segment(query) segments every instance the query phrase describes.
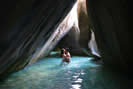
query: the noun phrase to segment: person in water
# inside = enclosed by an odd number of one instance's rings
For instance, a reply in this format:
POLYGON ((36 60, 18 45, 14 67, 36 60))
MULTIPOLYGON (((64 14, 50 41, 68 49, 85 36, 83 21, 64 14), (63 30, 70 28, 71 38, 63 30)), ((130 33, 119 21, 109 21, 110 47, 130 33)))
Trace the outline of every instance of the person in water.
POLYGON ((61 54, 63 58, 62 61, 61 65, 62 64, 65 63, 65 62, 69 64, 70 62, 71 56, 69 52, 67 52, 69 51, 63 48, 61 53, 63 54, 61 54))

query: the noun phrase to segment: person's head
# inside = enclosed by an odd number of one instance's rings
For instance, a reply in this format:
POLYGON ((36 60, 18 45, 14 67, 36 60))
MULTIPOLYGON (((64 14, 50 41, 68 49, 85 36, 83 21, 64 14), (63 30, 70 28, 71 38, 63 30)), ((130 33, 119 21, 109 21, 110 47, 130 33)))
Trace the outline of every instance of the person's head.
POLYGON ((68 52, 66 49, 65 51, 66 55, 68 52))

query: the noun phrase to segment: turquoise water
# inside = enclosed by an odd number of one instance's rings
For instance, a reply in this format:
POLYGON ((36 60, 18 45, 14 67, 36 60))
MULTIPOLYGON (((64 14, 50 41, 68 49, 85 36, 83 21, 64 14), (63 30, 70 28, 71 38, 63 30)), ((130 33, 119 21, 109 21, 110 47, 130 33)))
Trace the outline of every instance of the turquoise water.
POLYGON ((8 77, 5 81, 1 82, 0 83, 0 89, 128 89, 128 84, 127 82, 128 80, 120 76, 118 76, 114 73, 109 71, 109 70, 105 68, 104 69, 102 65, 94 63, 95 62, 91 61, 91 58, 87 57, 82 57, 74 56, 73 58, 72 56, 71 62, 70 64, 60 65, 61 61, 61 58, 57 57, 50 57, 43 59, 40 60, 32 65, 25 68, 25 69, 18 72, 14 73, 8 77))

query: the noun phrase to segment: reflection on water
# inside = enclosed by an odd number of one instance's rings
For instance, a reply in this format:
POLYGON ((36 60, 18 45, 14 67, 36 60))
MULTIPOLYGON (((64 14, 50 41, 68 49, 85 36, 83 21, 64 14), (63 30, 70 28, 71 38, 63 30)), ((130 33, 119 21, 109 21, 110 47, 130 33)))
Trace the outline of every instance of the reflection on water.
POLYGON ((78 84, 72 85, 72 88, 70 89, 82 89, 80 87, 82 86, 78 84))
POLYGON ((25 68, 25 69, 11 75, 9 78, 2 82, 0 82, 0 89, 125 89, 123 88, 128 89, 126 86, 121 86, 127 84, 127 80, 124 80, 120 77, 115 75, 107 69, 101 68, 103 67, 99 64, 96 64, 91 61, 91 58, 85 57, 78 57, 74 56, 76 57, 72 57, 71 63, 67 65, 63 66, 60 65, 61 62, 61 58, 45 58, 43 61, 43 59, 34 64, 30 66, 25 68))
POLYGON ((82 80, 84 80, 80 78, 76 80, 75 83, 82 83, 82 80))

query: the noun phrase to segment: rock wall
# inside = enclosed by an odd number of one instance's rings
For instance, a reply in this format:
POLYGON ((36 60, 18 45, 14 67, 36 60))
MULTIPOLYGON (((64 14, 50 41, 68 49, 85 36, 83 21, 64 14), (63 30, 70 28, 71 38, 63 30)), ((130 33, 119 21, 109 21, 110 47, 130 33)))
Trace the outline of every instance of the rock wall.
POLYGON ((79 42, 81 48, 89 49, 88 48, 88 44, 91 38, 91 30, 90 32, 91 28, 90 30, 91 24, 91 22, 89 20, 87 10, 86 4, 86 0, 78 0, 78 6, 77 10, 78 18, 78 23, 80 31, 80 35, 79 42))
MULTIPOLYGON (((11 0, 7 0, 0 3, 0 6, 4 6, 0 8, 0 9, 2 12, 0 18, 0 22, 1 22, 0 26, 1 30, 0 35, 0 78, 3 78, 3 76, 7 75, 12 72, 15 71, 16 71, 26 66, 30 61, 30 64, 32 60, 31 60, 34 54, 38 54, 38 52, 40 56, 40 50, 42 54, 46 54, 40 49, 44 48, 44 44, 46 43, 48 39, 53 33, 66 16, 73 6, 75 2, 75 0, 61 0, 63 1, 57 0, 18 0, 20 1, 15 0, 9 1, 11 0)), ((34 57, 38 58, 35 56, 34 56, 34 57)))
POLYGON ((129 67, 131 62, 131 65, 133 62, 130 57, 131 54, 129 50, 130 50, 131 46, 129 43, 129 38, 131 35, 130 36, 128 31, 127 12, 127 0, 87 0, 88 14, 90 18, 93 23, 94 27, 93 31, 94 31, 96 39, 98 46, 99 49, 103 60, 105 64, 109 65, 110 66, 114 67, 114 69, 117 69, 123 71, 129 71, 130 67, 129 67))

